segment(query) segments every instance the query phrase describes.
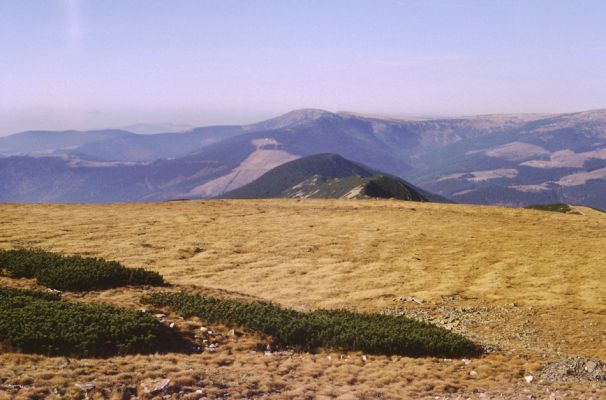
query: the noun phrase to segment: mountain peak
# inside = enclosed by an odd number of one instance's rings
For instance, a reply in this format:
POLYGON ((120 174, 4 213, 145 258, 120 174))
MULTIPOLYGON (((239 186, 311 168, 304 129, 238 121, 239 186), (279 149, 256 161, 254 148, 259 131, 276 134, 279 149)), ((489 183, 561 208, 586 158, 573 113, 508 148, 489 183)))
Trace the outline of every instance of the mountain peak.
POLYGON ((249 126, 249 128, 258 129, 277 129, 300 125, 312 122, 322 118, 341 118, 338 114, 333 113, 320 109, 307 108, 303 109, 298 109, 268 120, 249 126))
POLYGON ((401 179, 382 173, 364 165, 349 160, 337 154, 329 153, 322 153, 301 158, 286 163, 272 169, 254 181, 238 189, 225 193, 220 197, 227 198, 277 198, 281 197, 296 198, 345 198, 349 199, 358 198, 395 198, 404 200, 425 201, 428 200, 411 185, 401 179))

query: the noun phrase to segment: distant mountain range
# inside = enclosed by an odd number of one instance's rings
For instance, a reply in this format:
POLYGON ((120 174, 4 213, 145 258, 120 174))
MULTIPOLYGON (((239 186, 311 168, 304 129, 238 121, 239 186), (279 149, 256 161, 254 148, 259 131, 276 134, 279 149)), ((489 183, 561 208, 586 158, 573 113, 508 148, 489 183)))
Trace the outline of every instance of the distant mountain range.
POLYGON ((388 175, 364 165, 350 161, 336 154, 320 154, 300 158, 283 164, 270 170, 255 180, 239 188, 223 194, 220 198, 330 198, 334 199, 387 198, 412 201, 426 201, 447 202, 446 199, 433 195, 415 187, 402 179, 388 175))
POLYGON ((25 132, 0 139, 0 201, 50 201, 73 202, 150 201, 180 198, 212 198, 246 185, 273 168, 301 157, 322 153, 334 153, 413 183, 417 187, 465 203, 521 206, 533 203, 574 203, 606 208, 606 110, 554 115, 496 115, 462 118, 407 120, 380 118, 348 113, 332 113, 321 110, 306 109, 294 111, 273 119, 250 125, 195 128, 184 132, 141 135, 121 130, 106 130, 82 132, 25 132))

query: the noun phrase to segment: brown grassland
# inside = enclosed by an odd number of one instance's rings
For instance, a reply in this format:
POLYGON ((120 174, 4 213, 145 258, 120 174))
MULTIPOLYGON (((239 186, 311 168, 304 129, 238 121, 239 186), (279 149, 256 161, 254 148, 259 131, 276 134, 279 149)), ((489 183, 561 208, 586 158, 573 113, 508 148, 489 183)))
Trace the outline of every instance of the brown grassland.
MULTIPOLYGON (((160 272, 170 284, 204 293, 264 299, 303 311, 320 307, 404 314, 426 319, 466 335, 487 347, 488 353, 472 360, 375 356, 325 351, 315 354, 280 351, 266 354, 261 348, 267 339, 249 334, 229 335, 226 328, 217 326, 219 347, 213 353, 134 356, 79 360, 4 352, 0 356, 0 398, 127 398, 145 378, 169 377, 173 391, 169 398, 338 398, 342 399, 455 398, 606 398, 605 382, 568 379, 551 380, 541 378, 540 367, 577 355, 606 360, 606 214, 579 206, 580 215, 494 207, 365 200, 236 200, 97 205, 0 204, 0 248, 37 247, 56 252, 101 257, 160 272), (407 296, 423 302, 403 301, 407 296), (525 379, 529 374, 535 377, 530 384, 525 379), (95 389, 81 389, 90 382, 95 389)), ((64 296, 77 301, 101 301, 133 308, 145 307, 138 303, 143 288, 129 288, 64 296)), ((190 321, 183 321, 170 313, 165 321, 187 331, 190 321)), ((0 285, 29 286, 34 283, 1 278, 0 285)))

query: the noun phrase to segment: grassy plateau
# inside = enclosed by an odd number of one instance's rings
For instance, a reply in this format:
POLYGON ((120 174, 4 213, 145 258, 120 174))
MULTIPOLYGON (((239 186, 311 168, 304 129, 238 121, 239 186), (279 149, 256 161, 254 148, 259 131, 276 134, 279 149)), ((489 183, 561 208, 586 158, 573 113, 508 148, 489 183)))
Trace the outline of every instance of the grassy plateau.
MULTIPOLYGON (((0 357, 0 398, 152 398, 141 386, 145 380, 169 379, 169 385, 157 396, 170 398, 387 399, 416 398, 539 398, 606 398, 604 383, 574 379, 552 380, 541 376, 541 367, 579 356, 606 360, 606 214, 575 205, 578 214, 506 208, 373 200, 219 200, 134 204, 84 205, 0 204, 0 250, 37 248, 64 255, 59 260, 80 260, 73 265, 87 264, 81 277, 100 263, 115 263, 123 268, 139 268, 161 274, 166 287, 154 288, 122 277, 119 284, 63 287, 60 301, 52 294, 3 294, 4 316, 43 302, 51 314, 66 307, 110 306, 153 317, 153 323, 175 331, 200 348, 192 353, 134 354, 125 348, 109 351, 111 357, 75 359, 17 352, 19 343, 3 348, 0 357), (481 344, 486 352, 477 356, 436 352, 425 358, 366 346, 376 338, 389 338, 392 325, 415 319, 439 328, 433 333, 481 344), (291 338, 334 318, 346 329, 291 338), (251 315, 251 308, 283 319, 267 326, 240 316, 251 315), (299 321, 293 330, 274 330, 292 320, 299 321), (226 309, 214 315, 208 299, 226 309), (358 335, 350 335, 355 326, 361 327, 358 335)), ((43 289, 59 285, 40 280, 39 269, 18 275, 4 264, 0 286, 43 289)), ((6 326, 2 331, 16 336, 18 327, 6 326)), ((38 321, 19 314, 9 320, 38 321)), ((51 347, 35 353, 58 354, 51 347)), ((55 329, 48 324, 36 331, 55 329)))

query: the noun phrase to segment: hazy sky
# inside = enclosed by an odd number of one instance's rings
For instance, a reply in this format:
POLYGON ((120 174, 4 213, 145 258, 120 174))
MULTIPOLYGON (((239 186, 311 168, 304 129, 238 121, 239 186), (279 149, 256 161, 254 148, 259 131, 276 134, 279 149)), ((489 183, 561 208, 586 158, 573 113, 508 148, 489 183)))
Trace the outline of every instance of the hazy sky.
POLYGON ((28 129, 58 129, 121 126, 140 122, 155 123, 166 122, 197 125, 250 122, 297 108, 308 107, 396 115, 472 114, 506 112, 563 112, 606 107, 606 0, 523 0, 513 1, 415 0, 219 1, 139 0, 119 1, 97 0, 0 0, 0 135, 28 129))

